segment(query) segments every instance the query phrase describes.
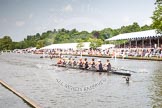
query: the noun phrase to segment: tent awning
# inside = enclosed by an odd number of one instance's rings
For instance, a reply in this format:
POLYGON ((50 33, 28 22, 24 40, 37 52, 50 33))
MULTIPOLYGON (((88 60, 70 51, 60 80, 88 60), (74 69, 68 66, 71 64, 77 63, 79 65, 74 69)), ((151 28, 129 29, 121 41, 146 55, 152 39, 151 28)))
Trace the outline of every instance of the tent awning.
MULTIPOLYGON (((69 48, 73 49, 77 49, 77 47, 78 43, 65 43, 63 44, 54 44, 40 48, 41 49, 58 49, 56 48, 63 49, 71 49, 69 48)), ((83 42, 83 46, 82 49, 89 49, 90 47, 90 42, 83 42)))
POLYGON ((162 34, 158 34, 155 29, 153 30, 149 30, 145 31, 135 32, 130 33, 120 34, 111 38, 104 40, 107 41, 119 40, 132 39, 145 38, 158 37, 162 36, 162 34))

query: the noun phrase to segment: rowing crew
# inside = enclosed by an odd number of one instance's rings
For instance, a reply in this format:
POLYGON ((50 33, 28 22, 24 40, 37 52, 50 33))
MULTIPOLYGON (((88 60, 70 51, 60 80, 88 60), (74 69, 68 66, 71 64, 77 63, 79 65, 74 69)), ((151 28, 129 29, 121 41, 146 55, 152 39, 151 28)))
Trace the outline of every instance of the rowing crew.
POLYGON ((94 58, 91 58, 93 59, 89 62, 88 63, 87 58, 82 59, 81 57, 79 60, 79 61, 74 60, 76 59, 71 58, 67 59, 63 58, 59 58, 57 64, 62 65, 67 65, 72 67, 79 66, 79 68, 90 69, 95 69, 102 72, 104 69, 105 67, 108 72, 111 71, 111 65, 108 59, 107 60, 105 64, 102 64, 101 60, 99 58, 96 63, 94 58))

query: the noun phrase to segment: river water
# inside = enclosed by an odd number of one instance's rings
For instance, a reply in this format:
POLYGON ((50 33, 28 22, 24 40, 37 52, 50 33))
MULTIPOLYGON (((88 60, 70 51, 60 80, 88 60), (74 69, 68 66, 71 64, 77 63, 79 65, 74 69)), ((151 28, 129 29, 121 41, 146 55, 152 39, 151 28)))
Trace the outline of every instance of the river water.
MULTIPOLYGON (((49 60, 48 58, 44 59, 40 58, 40 55, 25 54, 3 53, 0 57, 0 79, 4 81, 21 93, 25 95, 36 102, 43 108, 106 108, 104 107, 113 108, 162 108, 162 62, 152 61, 124 60, 126 59, 109 59, 113 67, 123 68, 129 70, 136 71, 131 73, 132 75, 129 83, 126 83, 125 78, 123 76, 104 73, 99 73, 89 72, 81 70, 68 69, 64 68, 60 68, 50 65, 56 63, 56 59, 49 60)), ((9 108, 19 108, 21 105, 23 108, 27 107, 25 103, 16 97, 2 86, 0 86, 0 108, 6 108, 3 106, 7 106, 9 108)), ((107 59, 101 59, 103 62, 107 59)))

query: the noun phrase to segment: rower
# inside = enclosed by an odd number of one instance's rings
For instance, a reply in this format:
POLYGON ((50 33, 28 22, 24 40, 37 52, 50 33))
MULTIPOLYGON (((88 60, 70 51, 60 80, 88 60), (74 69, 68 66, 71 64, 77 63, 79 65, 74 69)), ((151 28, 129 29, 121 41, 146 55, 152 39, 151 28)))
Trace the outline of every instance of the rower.
POLYGON ((84 64, 84 68, 87 69, 88 69, 89 65, 88 67, 88 63, 87 58, 85 58, 83 64, 84 64))
POLYGON ((67 62, 69 66, 72 66, 72 58, 69 58, 68 62, 67 62))
POLYGON ((65 67, 66 65, 66 63, 65 59, 63 59, 62 63, 65 67))
POLYGON ((107 72, 111 71, 111 65, 108 59, 107 60, 106 64, 105 64, 107 68, 107 72))
POLYGON ((72 59, 72 67, 76 66, 77 64, 76 60, 74 59, 72 59))
POLYGON ((78 64, 79 64, 79 68, 83 68, 83 65, 82 58, 80 58, 78 64))
POLYGON ((63 59, 59 58, 57 64, 62 64, 62 60, 63 59))
POLYGON ((92 69, 95 69, 95 59, 93 57, 92 60, 90 63, 92 69))
POLYGON ((98 68, 97 68, 99 72, 102 72, 103 70, 102 64, 100 58, 98 61, 98 68))

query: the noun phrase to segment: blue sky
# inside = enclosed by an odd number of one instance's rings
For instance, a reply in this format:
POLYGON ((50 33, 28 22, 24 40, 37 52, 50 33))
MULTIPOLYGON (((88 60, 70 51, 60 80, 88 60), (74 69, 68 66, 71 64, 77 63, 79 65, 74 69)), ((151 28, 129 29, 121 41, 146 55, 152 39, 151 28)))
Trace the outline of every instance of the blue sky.
POLYGON ((28 35, 33 35, 37 33, 41 33, 50 30, 62 28, 71 29, 75 28, 80 31, 85 30, 90 32, 93 30, 99 30, 110 27, 111 28, 118 28, 122 26, 131 24, 136 21, 140 26, 147 24, 151 24, 151 17, 153 12, 155 8, 154 4, 155 0, 0 0, 0 37, 7 35, 11 36, 14 41, 20 41, 24 39, 28 35))

